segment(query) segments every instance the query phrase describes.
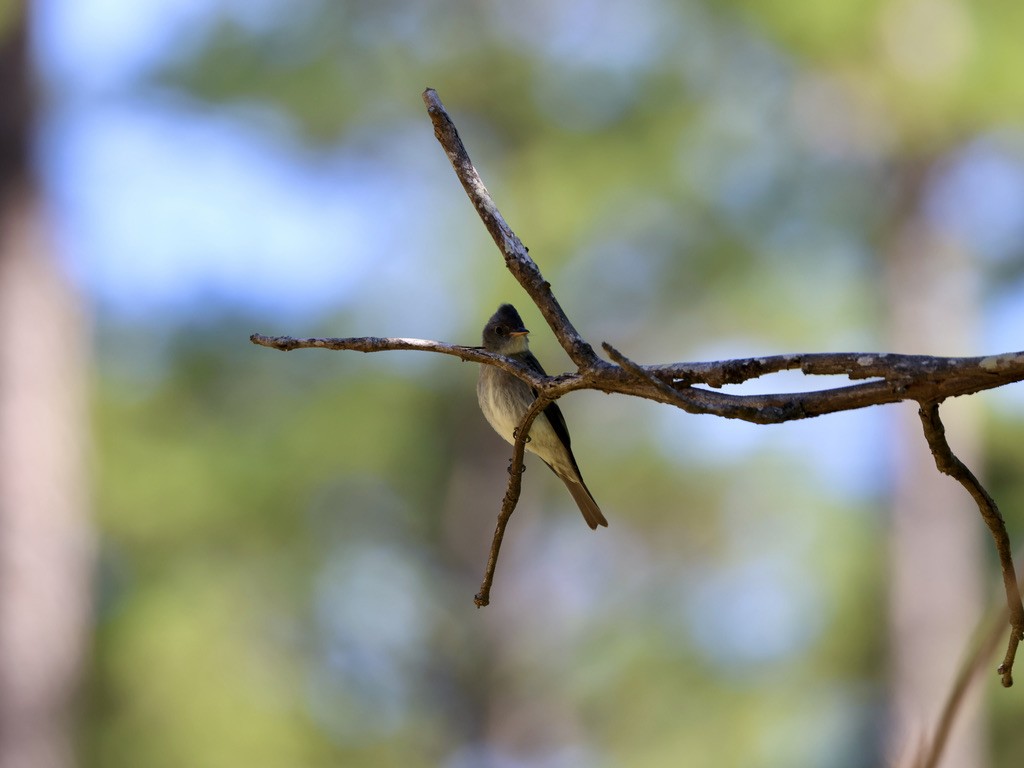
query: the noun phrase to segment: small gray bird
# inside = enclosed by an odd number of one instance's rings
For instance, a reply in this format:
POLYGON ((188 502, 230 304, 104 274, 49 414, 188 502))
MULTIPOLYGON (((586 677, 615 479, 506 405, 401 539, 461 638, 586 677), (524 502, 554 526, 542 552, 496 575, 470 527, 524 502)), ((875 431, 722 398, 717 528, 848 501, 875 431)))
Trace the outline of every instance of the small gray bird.
MULTIPOLYGON (((531 427, 526 449, 539 456, 564 483, 577 504, 591 530, 608 523, 585 484, 570 447, 570 438, 563 415, 555 403, 551 403, 536 418, 531 427)), ((482 365, 477 386, 479 405, 488 422, 500 436, 510 443, 514 443, 514 433, 526 412, 537 396, 536 391, 525 382, 494 366, 482 365)), ((527 331, 515 307, 504 303, 485 325, 482 338, 483 349, 515 359, 541 375, 546 375, 540 363, 528 348, 527 331)))

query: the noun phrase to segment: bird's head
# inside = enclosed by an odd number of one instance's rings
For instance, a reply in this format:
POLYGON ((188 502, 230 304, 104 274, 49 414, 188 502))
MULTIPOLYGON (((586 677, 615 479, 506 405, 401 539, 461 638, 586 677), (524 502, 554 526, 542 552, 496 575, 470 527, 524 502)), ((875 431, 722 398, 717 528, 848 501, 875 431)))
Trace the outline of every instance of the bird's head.
POLYGON ((528 347, 527 336, 529 332, 524 326, 522 320, 514 307, 510 304, 502 304, 485 325, 482 336, 483 347, 488 351, 508 356, 527 351, 528 347))

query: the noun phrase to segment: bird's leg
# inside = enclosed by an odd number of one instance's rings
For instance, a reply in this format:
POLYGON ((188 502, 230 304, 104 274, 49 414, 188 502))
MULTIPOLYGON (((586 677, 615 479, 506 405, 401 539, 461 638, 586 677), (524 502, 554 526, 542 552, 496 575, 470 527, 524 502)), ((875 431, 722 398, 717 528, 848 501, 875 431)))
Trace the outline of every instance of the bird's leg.
MULTIPOLYGON (((514 457, 509 460, 508 471, 511 476, 513 472, 514 457)), ((513 432, 513 440, 518 439, 519 428, 517 426, 513 432)), ((520 475, 526 471, 525 462, 523 462, 519 470, 520 475)), ((529 443, 532 439, 530 435, 527 435, 523 443, 529 443)))
MULTIPOLYGON (((513 440, 518 439, 519 427, 516 427, 513 431, 513 440)), ((524 443, 528 443, 532 440, 532 436, 528 435, 527 436, 524 441, 524 443)))

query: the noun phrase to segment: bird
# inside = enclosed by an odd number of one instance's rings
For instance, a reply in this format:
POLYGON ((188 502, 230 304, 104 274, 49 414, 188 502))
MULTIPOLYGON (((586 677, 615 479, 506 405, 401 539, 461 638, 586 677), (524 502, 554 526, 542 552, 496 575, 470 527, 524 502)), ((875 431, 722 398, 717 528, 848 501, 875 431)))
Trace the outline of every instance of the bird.
MULTIPOLYGON (((591 529, 609 525, 585 483, 570 446, 570 437, 565 420, 558 406, 552 401, 536 418, 531 427, 525 448, 538 456, 562 480, 591 529)), ((481 411, 492 428, 509 443, 514 444, 515 433, 524 415, 537 397, 537 391, 527 383, 498 367, 484 364, 480 371, 477 386, 477 396, 481 411)), ((546 374, 540 363, 529 349, 527 337, 529 333, 513 305, 506 303, 500 306, 484 327, 482 335, 482 348, 487 351, 509 357, 542 376, 546 374)))

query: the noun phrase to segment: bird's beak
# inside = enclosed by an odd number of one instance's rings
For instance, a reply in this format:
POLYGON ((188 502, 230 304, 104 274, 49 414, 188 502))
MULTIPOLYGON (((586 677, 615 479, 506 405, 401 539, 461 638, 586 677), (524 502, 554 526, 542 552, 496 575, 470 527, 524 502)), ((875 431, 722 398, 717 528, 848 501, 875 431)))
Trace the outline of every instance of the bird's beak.
POLYGON ((527 329, 522 331, 517 331, 508 333, 511 337, 515 337, 524 336, 530 333, 527 329))

